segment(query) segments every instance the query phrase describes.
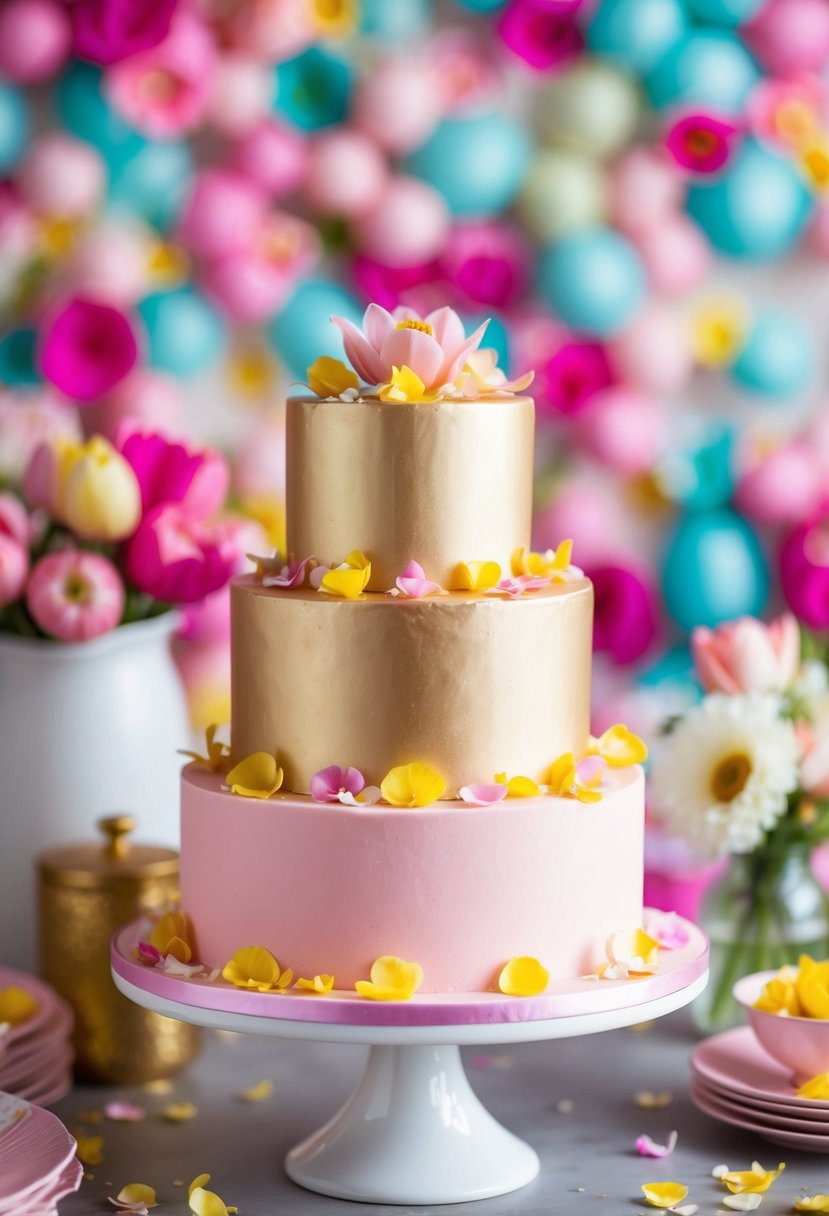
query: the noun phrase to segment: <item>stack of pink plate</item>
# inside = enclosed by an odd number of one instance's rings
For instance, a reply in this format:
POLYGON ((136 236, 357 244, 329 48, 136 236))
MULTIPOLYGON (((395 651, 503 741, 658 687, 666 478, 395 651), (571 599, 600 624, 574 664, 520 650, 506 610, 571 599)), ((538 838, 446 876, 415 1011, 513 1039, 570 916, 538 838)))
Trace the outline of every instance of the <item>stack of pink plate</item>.
POLYGON ((691 1095, 696 1107, 722 1121, 754 1132, 772 1142, 807 1151, 829 1153, 829 1102, 798 1097, 791 1071, 771 1056, 760 1044, 751 1027, 746 1026, 715 1035, 696 1046, 691 1058, 693 1077, 691 1095))
POLYGON ((24 988, 33 998, 36 1006, 32 1015, 17 1025, 6 1026, 0 1034, 0 1089, 40 1106, 48 1106, 56 1102, 68 1092, 71 1084, 71 1067, 73 1055, 69 1038, 72 1028, 72 1015, 68 1006, 48 985, 25 973, 0 967, 0 990, 7 988, 24 988))
POLYGON ((76 1142, 56 1116, 12 1095, 0 1092, 0 1216, 57 1216, 57 1204, 62 1197, 78 1190, 83 1176, 83 1168, 75 1156, 76 1142))

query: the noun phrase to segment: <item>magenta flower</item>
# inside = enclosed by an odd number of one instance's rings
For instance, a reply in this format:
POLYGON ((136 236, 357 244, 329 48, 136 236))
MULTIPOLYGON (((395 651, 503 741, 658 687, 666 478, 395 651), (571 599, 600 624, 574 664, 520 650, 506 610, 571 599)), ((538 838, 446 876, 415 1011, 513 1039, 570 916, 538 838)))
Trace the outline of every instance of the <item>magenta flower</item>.
POLYGON ((128 580, 140 590, 160 601, 179 604, 198 601, 225 585, 235 572, 237 557, 234 546, 228 544, 219 531, 193 518, 178 503, 164 503, 149 510, 125 546, 124 569, 128 580))
POLYGON ((679 166, 692 173, 709 174, 721 169, 728 161, 734 150, 735 140, 740 128, 734 122, 708 114, 691 114, 680 118, 668 131, 665 138, 666 148, 679 166))
POLYGON ((595 394, 611 386, 614 381, 613 373, 604 347, 598 343, 574 340, 565 342, 554 352, 540 372, 539 393, 547 404, 557 413, 568 415, 578 414, 595 394))
POLYGON ((159 433, 129 430, 121 433, 117 446, 135 473, 141 487, 142 507, 145 514, 160 504, 179 503, 183 513, 193 519, 206 519, 222 507, 228 492, 230 477, 229 467, 223 455, 215 450, 190 448, 184 442, 168 440, 159 433))
POLYGON ((595 650, 606 651, 617 665, 624 666, 634 663, 645 655, 659 634, 658 600, 656 591, 647 575, 642 571, 615 565, 605 565, 592 568, 588 573, 594 585, 594 620, 593 643, 595 650))
POLYGON ((829 629, 829 514, 824 513, 792 531, 783 544, 780 555, 780 572, 782 588, 788 605, 800 621, 811 629, 822 631, 829 629))
POLYGON ((502 221, 491 220, 478 222, 459 223, 454 228, 440 263, 444 275, 466 299, 466 303, 502 309, 511 306, 525 292, 530 272, 530 253, 526 242, 518 229, 502 221))
POLYGON ((178 0, 74 0, 69 6, 74 32, 74 52, 79 57, 101 65, 109 65, 158 45, 167 35, 178 0))
POLYGON ((355 283, 366 298, 389 310, 396 309, 411 291, 433 282, 439 277, 439 269, 436 262, 429 262, 403 268, 388 267, 361 254, 355 258, 351 269, 355 283))
POLYGON ((497 26, 500 37, 509 50, 535 70, 547 71, 561 66, 579 53, 583 45, 583 36, 574 18, 582 0, 511 0, 500 16, 497 26))
POLYGON ((27 547, 12 535, 5 531, 0 531, 0 608, 3 608, 19 599, 25 586, 29 570, 29 556, 27 547))
POLYGON ((440 593, 444 591, 439 584, 427 579, 423 568, 418 562, 411 560, 396 580, 395 587, 390 594, 398 594, 408 598, 417 599, 440 593))
POLYGON ((26 605, 31 616, 43 632, 63 642, 80 642, 90 640, 114 629, 122 619, 125 602, 124 586, 114 564, 101 555, 80 550, 67 549, 41 557, 32 570, 26 590, 26 605))
POLYGON ((162 956, 159 950, 150 943, 139 941, 137 944, 135 953, 138 960, 146 965, 155 966, 162 962, 162 956))
POLYGON ((47 318, 41 334, 40 367, 43 375, 68 397, 81 402, 91 402, 113 389, 135 365, 138 355, 138 345, 135 333, 127 316, 116 308, 82 297, 74 297, 47 318))
POLYGON ((343 768, 335 764, 319 771, 311 777, 310 791, 313 798, 318 802, 339 802, 341 794, 350 794, 355 797, 362 792, 365 787, 365 778, 359 770, 353 767, 343 768))

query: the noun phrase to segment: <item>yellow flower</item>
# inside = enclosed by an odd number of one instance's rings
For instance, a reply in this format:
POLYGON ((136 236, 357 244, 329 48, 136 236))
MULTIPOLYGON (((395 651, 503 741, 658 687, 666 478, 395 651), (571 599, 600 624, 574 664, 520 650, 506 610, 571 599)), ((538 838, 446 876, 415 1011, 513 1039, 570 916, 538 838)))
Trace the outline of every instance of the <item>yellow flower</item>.
POLYGON ((566 753, 552 764, 545 775, 545 783, 550 794, 562 797, 571 797, 585 803, 594 803, 602 800, 602 794, 596 787, 602 782, 602 766, 583 780, 580 779, 576 764, 572 753, 566 753))
POLYGON ((780 1014, 797 1017, 802 1016, 802 1011, 795 984, 792 979, 783 978, 779 975, 767 983, 764 987, 760 996, 754 1004, 755 1009, 775 1014, 780 1014))
POLYGON ((691 330, 691 345, 695 359, 701 366, 711 369, 719 369, 731 363, 738 353, 745 339, 749 323, 748 309, 741 298, 734 296, 724 296, 708 300, 702 305, 692 319, 691 330))
POLYGON ((507 797, 522 798, 540 796, 542 792, 540 786, 531 778, 520 775, 508 778, 505 771, 494 775, 494 783, 507 786, 507 797))
POLYGON ((237 950, 232 959, 223 969, 222 975, 225 980, 240 988, 249 988, 264 992, 287 988, 293 980, 293 973, 289 970, 283 971, 275 957, 265 947, 249 946, 237 950))
POLYGON ((236 764, 227 774, 226 783, 233 793, 246 797, 265 799, 270 797, 281 788, 284 774, 275 757, 268 752, 256 752, 236 764))
POLYGON ((116 1197, 117 1201, 123 1204, 150 1207, 158 1206, 156 1192, 153 1187, 140 1183, 130 1183, 123 1187, 116 1197))
POLYGON ((808 1099, 823 1101, 829 1100, 829 1073, 821 1073, 801 1085, 797 1091, 797 1096, 808 1099))
POLYGON ((13 1026, 21 1025, 33 1017, 39 1007, 37 1000, 32 994, 22 988, 15 986, 11 986, 0 989, 0 1022, 13 1026))
POLYGON ((380 388, 378 394, 380 399, 387 402, 432 402, 441 395, 437 392, 427 392, 424 383, 420 377, 404 364, 403 368, 393 367, 391 381, 380 388))
POLYGON ((311 14, 313 23, 321 36, 326 37, 343 37, 353 32, 357 28, 359 12, 357 0, 311 0, 311 14))
POLYGON ((646 1201, 651 1206, 664 1210, 669 1210, 682 1203, 689 1193, 689 1188, 681 1183, 668 1181, 643 1184, 641 1188, 646 1201))
POLYGON ((395 956, 381 956, 372 965, 370 973, 370 981, 356 981, 355 988, 359 994, 369 999, 385 1001, 410 999, 423 982, 423 973, 421 967, 416 963, 407 962, 395 956))
POLYGON ((611 767, 624 767, 642 763, 647 759, 648 749, 643 740, 629 730, 625 725, 619 723, 610 727, 598 738, 590 736, 587 754, 600 756, 611 767))
POLYGON ((96 1166, 102 1164, 104 1159, 103 1148, 103 1137, 99 1135, 87 1136, 80 1135, 75 1138, 77 1143, 76 1154, 79 1160, 86 1166, 96 1166))
POLYGON ((163 914, 154 925, 150 934, 149 943, 156 948, 163 957, 171 955, 183 964, 189 963, 192 956, 192 929, 187 915, 179 910, 163 914))
POLYGON ((95 435, 85 446, 67 477, 59 503, 60 515, 74 532, 85 539, 100 541, 115 541, 123 539, 134 531, 141 516, 141 492, 138 480, 132 468, 122 455, 104 438, 95 435))
POLYGON ((811 1196, 804 1196, 795 1200, 794 1210, 797 1212, 808 1212, 829 1213, 829 1194, 818 1194, 811 1196))
POLYGON ((607 943, 607 954, 612 964, 625 966, 631 974, 650 974, 656 969, 659 947, 658 941, 648 935, 644 929, 639 928, 632 931, 619 931, 611 935, 607 943))
POLYGON ((360 550, 355 550, 348 555, 342 565, 326 572, 319 586, 319 590, 331 595, 349 599, 357 599, 363 592, 371 576, 371 563, 360 550))
POLYGON ((460 562, 454 567, 449 583, 449 589, 467 591, 485 591, 495 586, 501 578, 501 569, 498 563, 491 561, 473 561, 468 563, 460 562))
POLYGON ((323 973, 314 976, 312 979, 302 978, 298 978, 295 983, 294 987, 299 990, 320 994, 328 994, 333 990, 334 984, 334 975, 323 973))
POLYGON ((346 390, 350 388, 359 388, 359 379, 355 372, 346 366, 343 361, 327 356, 319 356, 307 370, 308 383, 313 392, 320 397, 337 397, 346 390))
POLYGON ((511 569, 514 576, 556 577, 567 571, 571 564, 573 541, 568 539, 561 542, 556 549, 551 549, 543 553, 533 552, 523 546, 514 551, 511 558, 511 569))
POLYGON ((180 749, 178 753, 187 757, 199 766, 214 770, 223 768, 230 751, 229 745, 215 738, 219 727, 215 722, 207 726, 205 734, 206 744, 206 757, 195 751, 180 749))
POLYGON ((816 140, 803 149, 800 158, 801 166, 812 188, 818 193, 824 193, 829 187, 829 143, 825 139, 816 140))
POLYGON ((229 1212, 228 1208, 218 1195, 201 1187, 193 1187, 189 1193, 189 1206, 195 1216, 228 1216, 229 1212))
POLYGON ((774 1182, 786 1168, 785 1163, 780 1163, 777 1170, 765 1170, 756 1160, 749 1171, 730 1171, 722 1175, 721 1179, 731 1194, 741 1194, 748 1193, 757 1194, 766 1192, 774 1182))
POLYGON ((795 983, 796 995, 805 1017, 824 1019, 829 1018, 829 961, 817 962, 809 956, 805 955, 800 957, 798 974, 795 983))
POLYGON ((447 786, 438 772, 424 764, 414 763, 396 767, 390 770, 381 783, 381 793, 386 802, 393 806, 410 808, 426 806, 441 798, 447 786))
POLYGON ((545 991, 549 982, 549 972, 535 957, 519 956, 508 961, 500 972, 498 983, 500 991, 508 995, 517 996, 535 996, 545 991))

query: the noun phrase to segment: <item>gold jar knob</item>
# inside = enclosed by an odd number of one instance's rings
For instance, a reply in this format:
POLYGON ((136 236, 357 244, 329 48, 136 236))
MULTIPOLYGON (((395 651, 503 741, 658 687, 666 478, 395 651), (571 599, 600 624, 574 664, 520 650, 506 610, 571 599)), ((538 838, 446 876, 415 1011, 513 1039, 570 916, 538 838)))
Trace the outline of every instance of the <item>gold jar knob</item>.
POLYGON ((100 818, 96 825, 106 838, 104 849, 105 856, 111 859, 120 860, 128 855, 130 848, 128 837, 136 828, 136 819, 127 813, 100 818))

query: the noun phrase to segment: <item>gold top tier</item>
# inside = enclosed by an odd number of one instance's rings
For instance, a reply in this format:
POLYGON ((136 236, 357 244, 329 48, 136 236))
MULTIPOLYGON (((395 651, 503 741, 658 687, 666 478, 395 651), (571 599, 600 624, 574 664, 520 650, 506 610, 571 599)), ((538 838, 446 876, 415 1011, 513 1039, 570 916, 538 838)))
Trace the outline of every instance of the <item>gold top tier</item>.
POLYGON ((512 551, 530 543, 533 469, 534 406, 531 398, 520 396, 491 396, 474 400, 447 398, 428 403, 308 398, 289 398, 287 405, 287 550, 298 558, 312 555, 327 566, 339 563, 353 550, 361 550, 373 564, 368 591, 387 591, 410 560, 420 562, 429 578, 447 586, 457 563, 492 559, 508 572, 512 551))

